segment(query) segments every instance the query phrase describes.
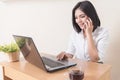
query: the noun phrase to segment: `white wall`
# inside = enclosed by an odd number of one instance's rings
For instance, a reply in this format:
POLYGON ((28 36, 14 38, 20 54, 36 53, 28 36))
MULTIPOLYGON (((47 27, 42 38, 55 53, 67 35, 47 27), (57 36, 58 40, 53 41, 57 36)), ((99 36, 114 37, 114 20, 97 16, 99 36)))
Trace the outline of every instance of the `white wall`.
MULTIPOLYGON (((43 52, 56 54, 67 48, 67 44, 69 37, 69 35, 72 29, 71 16, 71 11, 73 7, 79 0, 2 0, 3 2, 4 3, 0 3, 0 28, 1 26, 0 33, 0 44, 7 43, 9 43, 12 39, 13 41, 12 34, 16 34, 29 36, 33 37, 34 40, 40 52, 43 52)), ((99 16, 103 27, 107 27, 109 29, 110 37, 110 44, 105 55, 105 63, 112 65, 112 78, 116 80, 120 80, 119 73, 120 73, 119 69, 120 65, 120 63, 118 63, 120 59, 119 60, 120 53, 119 55, 120 49, 120 35, 119 37, 120 31, 119 33, 120 26, 119 28, 120 22, 119 23, 120 17, 120 6, 118 1, 112 0, 91 0, 95 6, 97 10, 99 16)))
POLYGON ((13 34, 17 34, 31 36, 35 39, 36 42, 39 46, 40 51, 51 52, 55 53, 64 49, 65 49, 68 41, 68 36, 72 28, 71 21, 71 9, 73 6, 75 1, 70 2, 68 1, 43 1, 36 1, 32 0, 34 1, 9 1, 5 2, 1 12, 1 16, 0 20, 2 29, 0 36, 3 41, 6 42, 10 40, 12 35, 13 34))
POLYGON ((110 40, 109 46, 105 55, 106 56, 105 59, 106 63, 111 64, 112 66, 112 80, 120 80, 120 75, 119 77, 120 72, 119 67, 120 69, 120 61, 119 63, 120 57, 120 53, 119 55, 120 51, 120 30, 119 32, 120 28, 120 14, 119 16, 120 12, 120 6, 118 1, 116 0, 109 0, 111 1, 107 0, 101 0, 97 1, 94 1, 95 4, 99 12, 101 20, 102 20, 103 26, 104 24, 107 28, 108 27, 110 35, 110 37, 109 42, 110 40))

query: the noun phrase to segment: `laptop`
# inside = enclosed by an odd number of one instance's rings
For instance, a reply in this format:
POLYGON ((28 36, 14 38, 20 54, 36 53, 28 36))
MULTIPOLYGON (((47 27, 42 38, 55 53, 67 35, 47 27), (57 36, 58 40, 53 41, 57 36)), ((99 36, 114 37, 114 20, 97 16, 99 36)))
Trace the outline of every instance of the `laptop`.
POLYGON ((44 71, 51 72, 56 71, 62 69, 68 68, 69 67, 77 65, 75 64, 77 63, 68 60, 64 61, 58 61, 57 59, 53 59, 45 56, 42 56, 38 51, 38 49, 37 49, 33 40, 31 37, 21 36, 17 35, 13 35, 14 38, 25 59, 25 60, 34 65, 44 70, 44 71))

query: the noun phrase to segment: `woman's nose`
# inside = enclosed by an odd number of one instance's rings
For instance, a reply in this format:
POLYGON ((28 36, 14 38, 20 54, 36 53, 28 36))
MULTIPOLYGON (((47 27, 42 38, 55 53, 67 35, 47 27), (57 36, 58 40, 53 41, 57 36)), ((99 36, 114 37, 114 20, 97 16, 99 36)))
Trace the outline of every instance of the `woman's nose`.
POLYGON ((83 21, 80 19, 78 19, 77 22, 80 23, 83 21))

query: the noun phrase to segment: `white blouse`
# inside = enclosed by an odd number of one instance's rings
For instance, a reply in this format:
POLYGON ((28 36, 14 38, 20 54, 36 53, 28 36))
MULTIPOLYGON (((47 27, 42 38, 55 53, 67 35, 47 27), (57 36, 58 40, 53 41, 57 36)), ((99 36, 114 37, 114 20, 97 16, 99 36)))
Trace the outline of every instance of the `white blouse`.
MULTIPOLYGON (((80 33, 78 33, 74 30, 71 35, 68 46, 68 50, 67 48, 66 53, 73 54, 74 56, 75 57, 80 59, 83 60, 89 61, 90 59, 90 57, 88 53, 88 47, 87 40, 85 37, 84 39, 83 32, 82 30, 80 33)), ((109 33, 108 35, 108 30, 107 29, 102 27, 100 27, 96 28, 96 29, 92 34, 95 45, 97 47, 98 53, 100 60, 98 61, 103 61, 105 51, 108 41, 109 33)))

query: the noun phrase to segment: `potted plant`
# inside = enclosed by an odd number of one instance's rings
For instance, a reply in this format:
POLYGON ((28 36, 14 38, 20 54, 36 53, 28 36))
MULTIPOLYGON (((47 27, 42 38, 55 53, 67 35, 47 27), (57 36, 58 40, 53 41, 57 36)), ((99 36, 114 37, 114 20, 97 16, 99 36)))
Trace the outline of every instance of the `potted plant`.
POLYGON ((18 45, 14 42, 9 43, 11 44, 0 45, 0 51, 5 53, 8 54, 10 62, 19 61, 19 57, 20 51, 18 45))

